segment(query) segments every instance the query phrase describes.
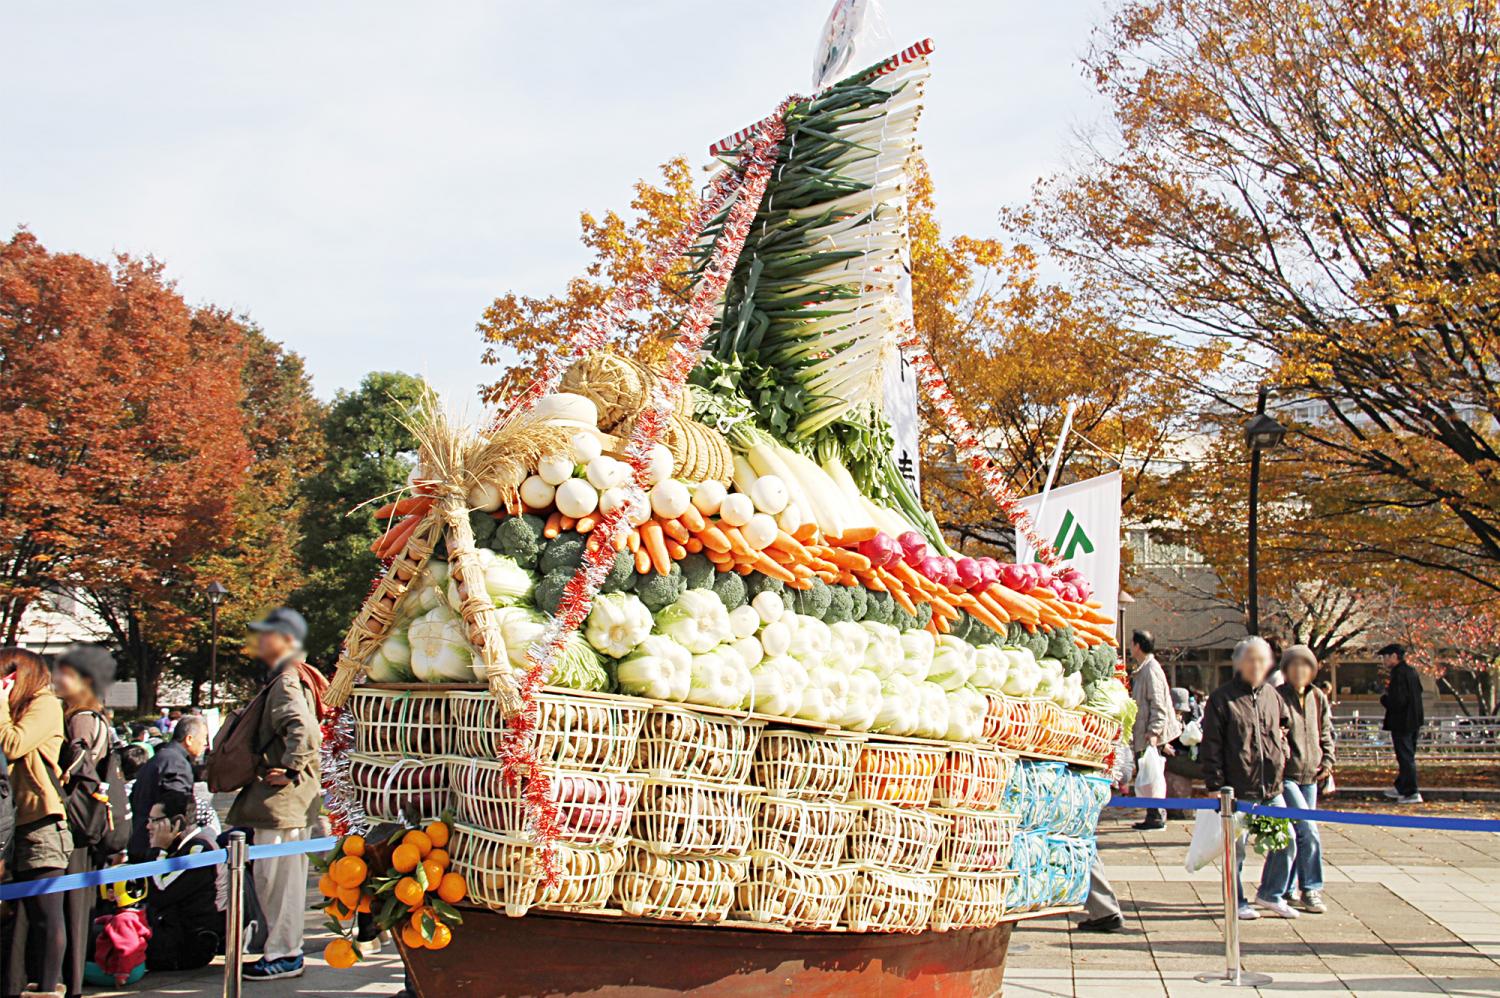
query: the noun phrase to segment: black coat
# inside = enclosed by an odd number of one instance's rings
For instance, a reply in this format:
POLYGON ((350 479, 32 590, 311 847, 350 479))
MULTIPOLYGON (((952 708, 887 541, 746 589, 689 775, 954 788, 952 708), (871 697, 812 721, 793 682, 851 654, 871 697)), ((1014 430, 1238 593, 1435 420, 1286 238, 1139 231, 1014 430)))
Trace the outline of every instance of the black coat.
POLYGON ((132 829, 128 851, 132 861, 142 861, 151 854, 148 829, 146 823, 151 807, 159 801, 164 791, 173 790, 192 796, 194 783, 194 771, 192 761, 183 745, 174 741, 163 745, 157 752, 138 772, 130 794, 132 829))
MULTIPOLYGON (((225 926, 224 914, 218 908, 218 867, 211 866, 157 875, 149 878, 146 911, 152 933, 147 956, 148 967, 154 970, 189 969, 204 966, 212 960, 223 938, 225 926)), ((191 837, 176 844, 163 858, 178 858, 216 849, 218 845, 207 832, 200 829, 191 837)))
POLYGON ((1386 708, 1383 726, 1385 730, 1401 733, 1413 732, 1421 728, 1425 721, 1422 686, 1416 670, 1409 664, 1401 662, 1392 669, 1385 694, 1381 698, 1381 703, 1386 708))

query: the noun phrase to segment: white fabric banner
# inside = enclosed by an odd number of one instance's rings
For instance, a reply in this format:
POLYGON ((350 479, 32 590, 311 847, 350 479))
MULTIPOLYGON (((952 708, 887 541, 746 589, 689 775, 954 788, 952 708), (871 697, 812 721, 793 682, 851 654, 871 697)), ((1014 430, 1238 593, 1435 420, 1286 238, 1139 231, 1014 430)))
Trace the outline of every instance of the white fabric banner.
MULTIPOLYGON (((1019 501, 1035 520, 1038 536, 1051 540, 1063 563, 1076 567, 1090 583, 1103 612, 1118 620, 1118 605, 1121 556, 1121 521, 1122 475, 1117 471, 1051 490, 1045 497, 1035 494, 1019 501)), ((1034 561, 1034 554, 1018 531, 1016 541, 1017 563, 1034 561)))

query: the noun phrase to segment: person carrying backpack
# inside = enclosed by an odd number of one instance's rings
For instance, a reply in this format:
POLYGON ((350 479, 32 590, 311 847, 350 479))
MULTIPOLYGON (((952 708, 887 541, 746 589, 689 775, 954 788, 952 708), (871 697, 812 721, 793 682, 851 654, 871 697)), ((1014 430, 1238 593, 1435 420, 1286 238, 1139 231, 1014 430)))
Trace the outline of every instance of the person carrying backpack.
MULTIPOLYGON (((255 653, 268 670, 265 685, 254 701, 222 728, 210 755, 210 787, 219 792, 236 783, 242 787, 228 813, 227 825, 252 828, 256 845, 308 841, 322 804, 320 760, 321 734, 318 719, 318 696, 328 682, 305 662, 301 647, 308 631, 304 617, 295 610, 281 606, 249 626, 256 636, 255 653)), ((268 931, 262 957, 243 971, 246 980, 264 980, 300 976, 303 971, 303 934, 308 872, 307 854, 257 860, 251 864, 255 893, 265 916, 268 931)))
MULTIPOLYGON (((129 830, 117 828, 110 793, 114 764, 111 730, 100 702, 115 678, 116 662, 106 649, 96 646, 74 646, 60 656, 54 669, 53 686, 63 703, 65 739, 59 758, 62 773, 59 781, 74 845, 67 868, 68 874, 94 871, 122 848, 129 830)), ((82 994, 96 891, 82 888, 66 893, 65 904, 68 942, 63 974, 69 996, 82 994)))

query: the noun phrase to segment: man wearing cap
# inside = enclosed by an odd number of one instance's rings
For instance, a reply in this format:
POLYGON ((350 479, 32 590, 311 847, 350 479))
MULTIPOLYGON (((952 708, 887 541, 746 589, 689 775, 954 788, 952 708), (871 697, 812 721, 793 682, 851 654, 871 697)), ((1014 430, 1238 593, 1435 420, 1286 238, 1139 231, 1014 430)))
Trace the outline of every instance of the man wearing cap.
MULTIPOLYGON (((298 611, 281 606, 249 626, 255 635, 255 655, 267 668, 264 709, 254 741, 260 748, 256 779, 240 791, 228 813, 227 824, 252 829, 255 845, 308 841, 321 806, 319 750, 322 742, 316 711, 302 674, 304 667, 302 647, 307 631, 306 621, 298 611)), ((247 981, 301 976, 303 969, 303 928, 308 872, 307 854, 256 860, 251 867, 256 895, 266 919, 267 934, 263 956, 243 971, 247 981)))
POLYGON ((1421 804, 1416 763, 1416 749, 1419 731, 1425 722, 1422 685, 1416 671, 1406 660, 1406 650, 1402 644, 1392 643, 1378 650, 1384 664, 1390 671, 1386 692, 1380 699, 1385 711, 1383 728, 1390 732, 1398 767, 1394 788, 1383 791, 1386 797, 1402 804, 1421 804))

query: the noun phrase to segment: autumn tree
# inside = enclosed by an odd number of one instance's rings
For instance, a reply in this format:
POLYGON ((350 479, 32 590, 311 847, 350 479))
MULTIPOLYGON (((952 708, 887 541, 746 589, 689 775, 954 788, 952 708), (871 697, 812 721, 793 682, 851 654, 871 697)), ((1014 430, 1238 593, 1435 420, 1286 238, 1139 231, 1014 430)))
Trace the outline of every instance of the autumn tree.
MULTIPOLYGON (((1074 405, 1073 431, 1064 442, 1055 485, 1121 469, 1126 515, 1151 507, 1157 476, 1153 469, 1187 425, 1182 383, 1203 377, 1217 362, 1213 352, 1183 349, 1160 335, 1125 328, 1087 299, 1042 279, 1037 255, 1028 246, 963 236, 944 239, 935 216, 931 178, 925 168, 915 171, 911 205, 914 319, 974 428, 1017 492, 1040 491, 1069 404, 1074 405)), ((973 478, 954 466, 952 439, 924 401, 924 501, 941 511, 938 518, 966 551, 1013 550, 1014 531, 973 478)))
MULTIPOLYGON (((204 554, 192 565, 196 579, 220 581, 231 593, 219 612, 221 637, 218 659, 219 690, 255 679, 255 665, 245 654, 246 624, 272 606, 280 604, 303 583, 307 569, 299 552, 306 501, 301 483, 322 465, 322 407, 315 397, 302 357, 266 337, 258 328, 221 312, 205 311, 194 320, 201 326, 215 323, 239 325, 246 352, 241 371, 243 417, 251 461, 246 478, 234 500, 232 526, 223 544, 204 554)), ((174 671, 189 681, 195 704, 210 676, 209 647, 211 636, 203 593, 181 591, 181 609, 196 621, 174 671)))
POLYGON ((1500 711, 1500 613, 1493 604, 1479 609, 1470 607, 1427 609, 1423 613, 1410 615, 1411 664, 1435 678, 1438 690, 1452 696, 1466 715, 1493 717, 1500 711), (1473 713, 1464 697, 1473 698, 1473 713))
POLYGON ((1142 0, 1126 4, 1100 34, 1084 65, 1112 110, 1113 131, 1079 151, 1076 168, 1042 183, 1031 205, 1010 219, 1068 262, 1085 292, 1112 303, 1122 324, 1220 345, 1239 360, 1235 374, 1199 386, 1217 408, 1244 413, 1245 384, 1270 384, 1278 397, 1309 403, 1317 412, 1292 427, 1288 452, 1308 473, 1298 494, 1319 508, 1319 522, 1354 561, 1374 559, 1441 573, 1491 599, 1500 588, 1500 391, 1497 387, 1500 171, 1500 15, 1493 4, 1460 0, 1142 0))
MULTIPOLYGON (((687 227, 698 205, 692 169, 681 156, 661 165, 661 185, 637 181, 627 217, 610 210, 600 219, 589 212, 580 213, 581 242, 594 254, 583 275, 570 280, 562 294, 539 298, 508 292, 495 299, 485 311, 477 327, 486 346, 482 363, 505 368, 501 378, 483 389, 484 401, 493 403, 526 386, 544 358, 556 350, 585 317, 596 315, 612 288, 648 273, 651 266, 687 227)), ((614 331, 610 346, 647 360, 664 355, 666 340, 689 288, 686 261, 678 259, 652 287, 646 302, 614 331)))
POLYGON ((49 254, 31 233, 20 231, 0 248, 0 581, 0 632, 12 644, 26 608, 44 591, 68 591, 100 614, 119 648, 125 673, 138 679, 142 706, 153 704, 157 680, 191 629, 179 595, 198 586, 193 563, 222 542, 234 525, 234 498, 244 482, 248 460, 239 372, 245 347, 234 324, 200 324, 155 261, 119 256, 111 266, 70 254, 49 254))
POLYGON ((308 652, 312 659, 331 665, 350 622, 365 599, 381 566, 369 547, 380 531, 370 508, 356 509, 371 500, 394 493, 405 485, 414 463, 417 444, 406 424, 427 389, 419 377, 397 372, 374 372, 365 377, 356 391, 340 391, 322 416, 321 433, 324 451, 315 471, 302 482, 303 526, 297 552, 307 570, 306 582, 289 601, 306 616, 309 624, 308 652))

